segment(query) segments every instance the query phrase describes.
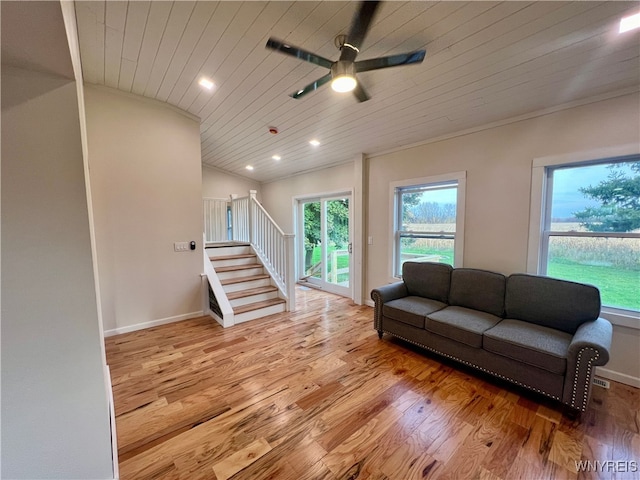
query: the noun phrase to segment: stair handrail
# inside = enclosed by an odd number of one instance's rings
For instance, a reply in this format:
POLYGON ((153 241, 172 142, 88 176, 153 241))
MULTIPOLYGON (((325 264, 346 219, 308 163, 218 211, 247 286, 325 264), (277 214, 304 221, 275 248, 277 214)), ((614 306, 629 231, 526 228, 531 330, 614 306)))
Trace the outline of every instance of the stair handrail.
MULTIPOLYGON (((250 195, 250 200, 255 207, 259 209, 263 215, 265 215, 267 219, 281 236, 285 236, 286 234, 284 232, 273 219, 270 215, 254 195, 250 195)), ((251 191, 254 192, 256 191, 251 191)))
POLYGON ((248 241, 273 279, 286 301, 288 311, 293 311, 295 307, 295 284, 294 245, 295 235, 285 233, 277 224, 256 198, 257 191, 249 190, 249 196, 239 198, 232 196, 233 240, 248 241))

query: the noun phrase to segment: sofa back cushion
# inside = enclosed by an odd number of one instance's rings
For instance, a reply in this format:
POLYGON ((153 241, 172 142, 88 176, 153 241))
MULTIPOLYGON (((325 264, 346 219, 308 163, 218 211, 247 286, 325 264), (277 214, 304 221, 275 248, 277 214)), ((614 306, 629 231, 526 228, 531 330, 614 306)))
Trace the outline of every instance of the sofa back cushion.
POLYGON ((427 298, 447 303, 449 294, 452 267, 448 264, 428 262, 404 262, 402 272, 403 280, 407 288, 409 295, 427 298))
POLYGON ((506 284, 506 277, 498 273, 482 270, 466 268, 455 268, 451 275, 451 284, 449 298, 449 304, 453 306, 459 306, 489 313, 501 317, 504 315, 504 304, 506 284))
POLYGON ((599 290, 594 286, 540 276, 523 274, 512 274, 507 280, 505 301, 506 317, 521 320, 556 329, 573 334, 582 323, 597 319, 600 313, 601 303, 599 290))

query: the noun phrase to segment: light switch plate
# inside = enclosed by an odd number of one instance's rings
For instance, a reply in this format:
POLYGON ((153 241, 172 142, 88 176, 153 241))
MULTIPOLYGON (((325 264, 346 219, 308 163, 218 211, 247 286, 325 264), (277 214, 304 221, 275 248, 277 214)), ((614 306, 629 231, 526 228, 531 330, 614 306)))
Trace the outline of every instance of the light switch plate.
POLYGON ((189 242, 175 242, 174 245, 174 251, 177 252, 185 252, 190 251, 190 249, 189 242))

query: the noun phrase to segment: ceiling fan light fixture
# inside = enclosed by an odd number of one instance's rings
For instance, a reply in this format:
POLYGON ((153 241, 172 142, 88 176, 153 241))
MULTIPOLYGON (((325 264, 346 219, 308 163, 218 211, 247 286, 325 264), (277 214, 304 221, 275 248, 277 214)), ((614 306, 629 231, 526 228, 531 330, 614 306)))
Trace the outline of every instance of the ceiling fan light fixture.
POLYGON ((331 69, 332 77, 331 87, 334 91, 342 93, 353 91, 357 85, 357 81, 355 77, 354 66, 353 62, 343 61, 338 61, 333 64, 331 69))
POLYGON ((271 37, 267 41, 265 47, 329 70, 329 72, 288 96, 294 99, 298 99, 317 90, 329 82, 335 92, 347 92, 352 91, 356 99, 360 102, 365 102, 370 98, 365 89, 356 77, 356 73, 364 72, 398 66, 422 63, 426 53, 424 49, 402 54, 398 54, 358 61, 356 59, 360 52, 361 46, 373 22, 376 11, 380 5, 380 1, 369 0, 361 2, 359 7, 352 18, 351 26, 348 33, 339 35, 334 39, 335 45, 340 51, 339 60, 334 62, 317 54, 289 44, 281 40, 271 37))
POLYGON ((357 84, 356 78, 346 75, 335 77, 332 81, 331 86, 334 91, 342 93, 347 92, 353 91, 357 84))

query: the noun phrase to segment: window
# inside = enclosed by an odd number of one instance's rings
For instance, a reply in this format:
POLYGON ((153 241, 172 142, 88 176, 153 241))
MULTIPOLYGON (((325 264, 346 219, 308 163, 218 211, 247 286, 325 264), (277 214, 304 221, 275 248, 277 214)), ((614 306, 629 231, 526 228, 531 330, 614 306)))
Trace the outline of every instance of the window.
POLYGON ((591 162, 545 166, 542 220, 542 233, 540 241, 538 273, 564 279, 595 285, 600 289, 603 306, 635 312, 640 310, 640 156, 627 157, 591 162))
POLYGON ((400 277, 403 263, 407 261, 423 261, 440 262, 458 266, 462 265, 462 225, 464 202, 464 172, 460 174, 401 182, 393 184, 394 207, 393 277, 400 277))

